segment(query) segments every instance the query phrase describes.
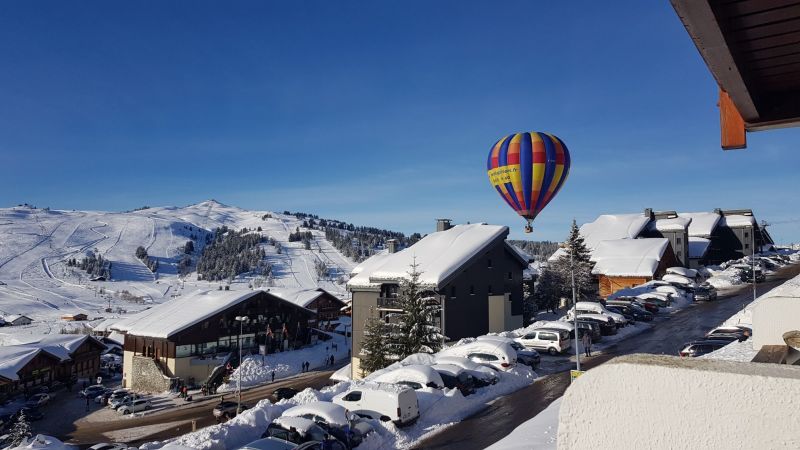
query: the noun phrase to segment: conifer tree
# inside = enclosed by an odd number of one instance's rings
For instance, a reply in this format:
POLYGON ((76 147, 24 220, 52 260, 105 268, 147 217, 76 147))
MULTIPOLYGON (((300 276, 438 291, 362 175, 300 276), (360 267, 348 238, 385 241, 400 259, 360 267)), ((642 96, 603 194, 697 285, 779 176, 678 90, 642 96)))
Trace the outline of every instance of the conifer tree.
POLYGON ((11 443, 10 447, 15 447, 21 445, 24 441, 32 436, 32 429, 23 411, 21 412, 9 433, 11 437, 11 443))
POLYGON ((398 359, 402 359, 412 354, 420 352, 427 353, 434 353, 440 350, 444 337, 441 330, 436 324, 436 318, 440 317, 440 306, 436 298, 426 291, 421 282, 421 274, 415 257, 406 276, 399 285, 398 303, 403 312, 397 314, 396 320, 393 320, 393 346, 398 359))
POLYGON ((390 362, 389 354, 389 348, 387 344, 386 337, 388 330, 387 324, 381 318, 372 318, 367 320, 364 331, 364 337, 361 345, 360 358, 360 367, 362 377, 388 366, 390 362))

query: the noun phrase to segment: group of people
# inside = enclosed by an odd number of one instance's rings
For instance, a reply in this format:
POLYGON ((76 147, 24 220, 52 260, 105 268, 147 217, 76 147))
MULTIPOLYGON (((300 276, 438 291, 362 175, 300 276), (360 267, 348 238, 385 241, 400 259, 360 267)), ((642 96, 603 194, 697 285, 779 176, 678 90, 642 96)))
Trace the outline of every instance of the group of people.
POLYGON ((325 361, 326 366, 333 366, 335 362, 335 359, 333 355, 328 356, 325 361))
POLYGON ((301 363, 301 372, 308 372, 310 369, 310 363, 306 361, 306 362, 301 363))

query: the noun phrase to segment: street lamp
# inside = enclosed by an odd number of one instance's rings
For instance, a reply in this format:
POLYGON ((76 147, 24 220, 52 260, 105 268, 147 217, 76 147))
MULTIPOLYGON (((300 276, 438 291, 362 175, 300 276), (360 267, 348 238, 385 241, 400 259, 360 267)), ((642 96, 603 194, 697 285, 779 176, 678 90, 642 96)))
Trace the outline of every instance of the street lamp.
POLYGON ((239 367, 237 381, 237 394, 238 398, 237 407, 237 416, 241 411, 241 379, 242 373, 241 369, 242 361, 242 342, 243 324, 250 319, 246 316, 236 316, 234 319, 240 323, 240 331, 238 341, 239 367))
POLYGON ((574 249, 572 245, 569 246, 571 281, 573 311, 575 344, 576 364, 576 370, 580 373, 580 353, 578 348, 578 344, 579 328, 578 330, 576 295, 575 278, 573 258, 573 253, 574 249))

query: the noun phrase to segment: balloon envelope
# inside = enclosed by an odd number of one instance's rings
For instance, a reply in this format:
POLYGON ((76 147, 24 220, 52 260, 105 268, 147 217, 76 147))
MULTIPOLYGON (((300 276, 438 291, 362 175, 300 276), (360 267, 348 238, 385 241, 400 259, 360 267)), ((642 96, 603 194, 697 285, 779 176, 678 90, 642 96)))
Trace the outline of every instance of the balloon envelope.
POLYGON ((491 149, 488 156, 487 169, 490 182, 507 204, 530 223, 547 205, 556 195, 564 184, 570 170, 570 156, 566 146, 557 136, 539 132, 528 132, 509 135, 499 140, 491 149))

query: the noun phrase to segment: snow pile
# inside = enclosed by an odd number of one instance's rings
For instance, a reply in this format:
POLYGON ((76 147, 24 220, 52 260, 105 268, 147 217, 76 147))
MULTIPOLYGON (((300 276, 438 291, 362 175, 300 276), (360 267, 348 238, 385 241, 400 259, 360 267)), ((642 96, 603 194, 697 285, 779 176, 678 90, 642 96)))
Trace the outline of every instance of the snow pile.
POLYGON ((741 278, 742 270, 736 267, 731 266, 723 269, 721 266, 706 266, 704 272, 711 276, 705 281, 719 290, 730 289, 743 283, 741 278))
POLYGON ((19 446, 10 448, 8 450, 23 450, 36 449, 59 450, 75 450, 77 447, 66 444, 54 437, 42 434, 38 434, 33 437, 22 442, 19 446))
POLYGON ((542 450, 555 450, 557 447, 557 437, 560 409, 562 396, 555 400, 544 410, 531 419, 523 423, 516 428, 508 435, 491 446, 486 448, 486 450, 527 450, 531 449, 542 450))
POLYGON ((309 362, 312 369, 327 367, 331 354, 338 361, 347 357, 348 347, 345 337, 337 334, 332 334, 332 339, 327 341, 320 341, 315 345, 308 347, 290 351, 276 353, 263 356, 259 355, 251 355, 244 358, 242 364, 236 368, 229 378, 229 382, 219 386, 218 393, 235 390, 240 374, 242 387, 248 387, 271 381, 273 370, 275 374, 275 379, 285 378, 300 373, 303 362, 309 362), (333 344, 337 344, 336 350, 333 349, 333 344))

